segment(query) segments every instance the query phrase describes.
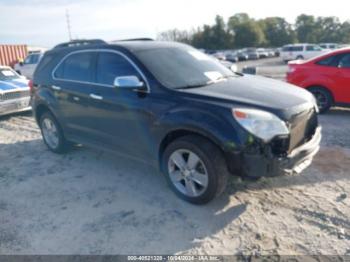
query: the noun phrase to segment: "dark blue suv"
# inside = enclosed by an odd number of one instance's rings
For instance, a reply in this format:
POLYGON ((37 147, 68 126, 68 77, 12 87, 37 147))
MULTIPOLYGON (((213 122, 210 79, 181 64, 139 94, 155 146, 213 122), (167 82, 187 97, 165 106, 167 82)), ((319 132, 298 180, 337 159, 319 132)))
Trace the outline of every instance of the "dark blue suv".
POLYGON ((116 42, 110 45, 100 40, 79 41, 62 44, 45 53, 34 74, 31 99, 35 117, 41 129, 44 141, 50 150, 57 153, 65 153, 74 142, 113 151, 157 165, 162 170, 174 192, 187 201, 197 204, 206 203, 224 191, 230 174, 236 174, 249 177, 274 176, 290 172, 300 172, 307 167, 319 149, 321 134, 317 119, 317 107, 313 96, 306 91, 289 84, 265 78, 239 74, 232 72, 213 59, 188 45, 143 39, 116 42))

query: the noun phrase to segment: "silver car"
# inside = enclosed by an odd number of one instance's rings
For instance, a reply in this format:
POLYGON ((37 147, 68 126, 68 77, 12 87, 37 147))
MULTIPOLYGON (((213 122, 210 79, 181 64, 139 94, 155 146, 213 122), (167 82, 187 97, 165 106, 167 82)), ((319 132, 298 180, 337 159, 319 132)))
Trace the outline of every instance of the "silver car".
POLYGON ((29 81, 25 77, 21 76, 9 67, 5 66, 0 66, 0 115, 4 115, 16 112, 26 111, 31 109, 30 104, 30 94, 29 81))

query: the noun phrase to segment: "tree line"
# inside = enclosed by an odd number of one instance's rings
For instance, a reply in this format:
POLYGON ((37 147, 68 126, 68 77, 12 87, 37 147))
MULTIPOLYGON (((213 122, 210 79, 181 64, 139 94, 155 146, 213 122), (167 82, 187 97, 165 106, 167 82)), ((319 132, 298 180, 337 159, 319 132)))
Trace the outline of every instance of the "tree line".
POLYGON ((337 17, 317 17, 310 15, 302 14, 297 17, 295 23, 291 24, 281 17, 269 17, 257 20, 250 17, 245 13, 237 13, 229 18, 227 22, 221 16, 216 15, 214 24, 210 25, 204 25, 195 29, 189 30, 183 30, 173 29, 159 33, 157 37, 159 40, 185 42, 199 48, 213 50, 230 49, 248 47, 280 47, 286 44, 295 43, 319 43, 323 42, 340 43, 350 43, 350 21, 341 22, 337 17))

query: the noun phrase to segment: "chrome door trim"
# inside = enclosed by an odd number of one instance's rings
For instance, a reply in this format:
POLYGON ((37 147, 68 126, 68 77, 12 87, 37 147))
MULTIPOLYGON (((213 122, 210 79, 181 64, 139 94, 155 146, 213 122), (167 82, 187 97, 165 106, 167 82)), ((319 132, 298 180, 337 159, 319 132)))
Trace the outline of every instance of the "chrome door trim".
POLYGON ((60 62, 56 65, 51 74, 52 78, 52 79, 62 81, 78 83, 86 84, 90 84, 94 85, 99 86, 114 88, 114 86, 113 85, 101 84, 93 82, 85 81, 72 80, 60 78, 55 78, 55 73, 59 66, 70 56, 74 54, 81 53, 92 53, 97 52, 95 53, 101 52, 105 52, 114 53, 124 57, 141 76, 143 81, 145 82, 147 89, 147 90, 142 92, 149 93, 150 93, 150 87, 149 83, 147 79, 141 70, 128 56, 121 52, 116 50, 108 49, 87 49, 83 50, 80 50, 71 52, 63 57, 60 62))

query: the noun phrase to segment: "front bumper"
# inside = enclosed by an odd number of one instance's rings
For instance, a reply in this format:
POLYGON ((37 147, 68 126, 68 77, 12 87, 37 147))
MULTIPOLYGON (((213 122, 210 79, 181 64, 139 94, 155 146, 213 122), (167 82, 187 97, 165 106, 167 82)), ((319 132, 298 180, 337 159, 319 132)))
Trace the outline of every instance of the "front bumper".
POLYGON ((321 127, 318 127, 314 135, 309 141, 295 149, 289 154, 283 157, 277 157, 270 154, 259 154, 243 153, 240 158, 241 162, 240 171, 243 175, 251 177, 259 177, 266 176, 268 177, 281 175, 291 173, 300 173, 310 165, 314 156, 316 155, 320 148, 321 136, 321 127))
POLYGON ((10 100, 0 101, 0 116, 17 112, 19 112, 31 110, 30 103, 30 97, 21 97, 23 98, 12 99, 10 100))

